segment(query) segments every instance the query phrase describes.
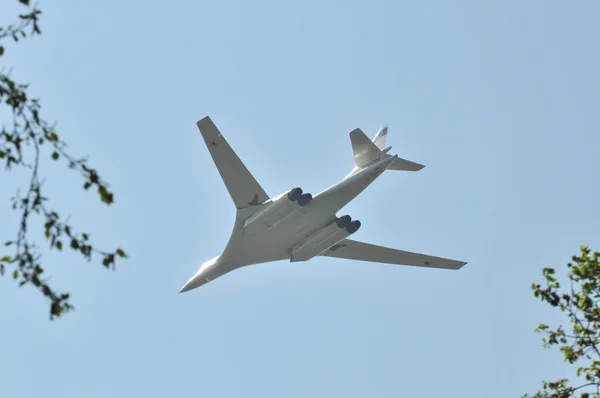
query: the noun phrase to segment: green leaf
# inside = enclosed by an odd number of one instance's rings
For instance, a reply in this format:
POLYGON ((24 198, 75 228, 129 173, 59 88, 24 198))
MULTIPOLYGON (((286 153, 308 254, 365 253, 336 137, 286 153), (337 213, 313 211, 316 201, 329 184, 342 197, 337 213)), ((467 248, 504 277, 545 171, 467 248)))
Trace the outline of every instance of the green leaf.
POLYGON ((59 153, 57 152, 53 152, 52 154, 52 158, 53 160, 57 160, 59 157, 59 153))
POLYGON ((56 246, 58 250, 62 250, 62 245, 63 247, 62 240, 61 242, 60 240, 56 242, 56 246))
POLYGON ((100 185, 98 188, 98 192, 101 197, 102 202, 103 202, 109 205, 113 202, 113 194, 109 192, 105 185, 100 185))
POLYGON ((103 265, 108 268, 110 265, 114 265, 114 255, 110 254, 107 254, 103 260, 103 265))
POLYGON ((117 255, 118 255, 123 258, 128 258, 127 254, 121 249, 119 249, 116 251, 117 255))
POLYGON ((13 279, 16 279, 14 280, 18 279, 19 275, 19 272, 16 268, 13 272, 13 279))
POLYGON ((4 53, 4 47, 2 46, 0 46, 0 55, 1 57, 4 53))
POLYGON ((9 262, 11 261, 11 257, 9 256, 3 256, 0 260, 0 261, 5 262, 9 262))
POLYGON ((13 244, 15 242, 11 241, 7 241, 5 244, 5 246, 9 246, 13 244))
POLYGON ((78 249, 79 247, 79 246, 78 242, 74 239, 72 239, 71 242, 71 248, 74 249, 78 249))
POLYGON ((51 306, 51 318, 55 316, 58 317, 60 317, 63 310, 63 309, 59 302, 53 302, 51 306))

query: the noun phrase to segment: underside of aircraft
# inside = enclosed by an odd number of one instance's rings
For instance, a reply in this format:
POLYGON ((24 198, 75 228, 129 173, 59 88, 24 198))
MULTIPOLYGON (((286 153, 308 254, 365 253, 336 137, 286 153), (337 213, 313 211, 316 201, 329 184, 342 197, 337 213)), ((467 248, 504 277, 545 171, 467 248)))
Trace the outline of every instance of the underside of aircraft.
POLYGON ((318 256, 334 257, 351 260, 457 270, 467 263, 453 260, 389 248, 349 239, 361 226, 361 222, 348 215, 336 216, 338 212, 387 170, 417 171, 423 169, 423 165, 388 154, 392 146, 386 146, 388 126, 382 127, 371 141, 358 127, 349 134, 354 156, 354 168, 340 181, 314 196, 299 187, 295 187, 273 198, 267 194, 230 146, 209 116, 196 122, 221 177, 236 208, 236 219, 229 241, 221 254, 202 265, 198 271, 183 287, 180 292, 192 290, 238 268, 249 265, 284 260, 293 262, 306 261, 318 256))

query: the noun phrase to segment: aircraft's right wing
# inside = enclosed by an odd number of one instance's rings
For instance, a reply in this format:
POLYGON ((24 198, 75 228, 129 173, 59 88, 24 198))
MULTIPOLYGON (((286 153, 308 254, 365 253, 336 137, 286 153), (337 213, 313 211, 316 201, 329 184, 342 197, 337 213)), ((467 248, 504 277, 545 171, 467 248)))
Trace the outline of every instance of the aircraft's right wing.
POLYGON ((343 240, 320 255, 325 256, 363 261, 422 267, 437 268, 457 270, 467 263, 465 262, 442 258, 384 247, 347 239, 343 240))
POLYGON ((227 142, 216 126, 208 116, 198 121, 197 125, 204 139, 209 151, 235 205, 239 209, 254 205, 258 205, 269 199, 269 197, 227 142))

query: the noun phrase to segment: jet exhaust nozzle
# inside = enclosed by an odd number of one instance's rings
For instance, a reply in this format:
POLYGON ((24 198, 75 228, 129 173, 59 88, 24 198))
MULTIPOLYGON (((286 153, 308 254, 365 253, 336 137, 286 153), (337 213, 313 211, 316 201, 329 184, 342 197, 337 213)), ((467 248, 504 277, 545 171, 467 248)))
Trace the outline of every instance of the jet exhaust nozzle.
POLYGON ((287 195, 289 200, 294 202, 298 200, 301 195, 302 195, 303 191, 300 187, 296 187, 298 188, 293 188, 293 189, 289 191, 287 195))
POLYGON ((351 234, 355 233, 361 226, 361 225, 360 221, 356 220, 355 220, 351 222, 350 222, 348 226, 346 227, 346 231, 351 234))
POLYGON ((303 207, 309 204, 312 200, 312 196, 310 193, 306 193, 301 195, 300 196, 298 199, 298 204, 303 207))
POLYGON ((336 220, 336 222, 337 226, 342 229, 347 228, 351 221, 351 217, 349 215, 345 215, 340 217, 336 220))

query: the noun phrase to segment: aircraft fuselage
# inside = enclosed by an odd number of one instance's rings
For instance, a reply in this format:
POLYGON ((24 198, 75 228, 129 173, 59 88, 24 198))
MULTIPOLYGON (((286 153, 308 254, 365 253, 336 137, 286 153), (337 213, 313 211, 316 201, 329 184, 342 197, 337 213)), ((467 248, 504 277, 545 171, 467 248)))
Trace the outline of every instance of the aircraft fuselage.
POLYGON ((350 202, 372 183, 395 161, 398 157, 382 154, 358 168, 354 168, 347 176, 332 186, 317 194, 313 197, 309 204, 296 210, 291 214, 265 231, 256 234, 246 233, 244 226, 251 217, 269 204, 265 203, 250 206, 238 209, 231 237, 222 253, 218 256, 202 265, 198 271, 186 284, 181 291, 186 291, 196 288, 240 267, 254 264, 291 259, 294 248, 301 244, 337 219, 336 213, 350 202))

